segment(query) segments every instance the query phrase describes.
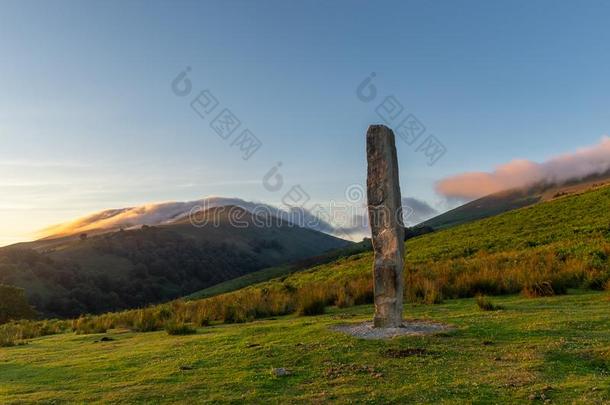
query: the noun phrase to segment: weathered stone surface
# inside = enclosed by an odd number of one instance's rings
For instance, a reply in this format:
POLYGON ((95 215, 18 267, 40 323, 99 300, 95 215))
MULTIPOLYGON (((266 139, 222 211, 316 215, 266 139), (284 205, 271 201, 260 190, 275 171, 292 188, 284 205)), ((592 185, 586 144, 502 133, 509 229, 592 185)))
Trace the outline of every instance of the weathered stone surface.
POLYGON ((367 132, 367 155, 368 165, 367 188, 369 219, 372 231, 372 239, 375 255, 373 267, 374 277, 374 296, 375 304, 374 327, 399 327, 402 323, 403 295, 404 229, 402 222, 402 210, 397 157, 394 133, 388 127, 381 125, 371 125, 367 132))

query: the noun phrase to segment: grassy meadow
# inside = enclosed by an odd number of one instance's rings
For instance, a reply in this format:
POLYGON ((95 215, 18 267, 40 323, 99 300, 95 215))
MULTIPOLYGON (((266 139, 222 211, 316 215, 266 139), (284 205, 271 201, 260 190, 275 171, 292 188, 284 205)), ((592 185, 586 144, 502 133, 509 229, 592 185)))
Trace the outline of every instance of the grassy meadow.
POLYGON ((404 317, 440 321, 454 325, 454 331, 434 336, 397 338, 387 341, 365 341, 331 331, 331 325, 363 321, 371 317, 373 307, 366 305, 344 309, 332 308, 324 315, 313 317, 288 316, 237 325, 218 325, 199 328, 196 334, 177 336, 164 332, 136 333, 126 330, 111 330, 105 334, 63 334, 33 339, 25 345, 0 349, 0 397, 5 404, 42 403, 200 403, 205 401, 227 403, 260 402, 285 403, 321 403, 327 401, 369 403, 419 402, 424 403, 542 403, 549 400, 555 403, 610 403, 610 301, 607 293, 571 291, 569 295, 532 299, 516 296, 496 297, 492 301, 505 309, 483 312, 472 298, 451 300, 439 305, 407 305, 404 317), (277 377, 271 369, 285 367, 291 374, 277 377))
POLYGON ((387 341, 363 341, 331 331, 331 325, 368 320, 372 315, 372 252, 362 252, 303 270, 278 268, 253 277, 277 277, 243 287, 242 281, 222 287, 219 294, 201 299, 179 300, 151 307, 66 320, 25 321, 0 324, 0 396, 7 403, 39 402, 157 402, 222 401, 323 402, 327 400, 386 403, 406 400, 425 403, 554 401, 564 403, 607 403, 610 399, 610 228, 606 210, 610 203, 610 188, 606 187, 585 193, 564 197, 490 218, 410 239, 406 244, 406 317, 439 321, 454 325, 455 331, 434 336, 397 338, 387 341), (272 367, 287 367, 291 375, 273 376, 272 367))
MULTIPOLYGON (((519 294, 532 298, 564 294, 570 288, 581 288, 601 291, 610 289, 610 225, 606 212, 610 202, 610 187, 605 187, 585 193, 564 197, 483 220, 411 239, 406 243, 405 292, 407 302, 438 304, 447 299, 473 297, 480 294, 489 295, 519 294)), ((180 300, 146 308, 92 316, 83 316, 72 321, 22 322, 0 325, 0 345, 8 346, 32 337, 72 330, 78 333, 93 333, 115 328, 125 328, 141 332, 155 331, 181 325, 204 326, 214 322, 241 323, 272 316, 279 316, 295 313, 306 315, 322 314, 327 306, 348 307, 372 302, 372 252, 364 252, 233 291, 204 299, 184 301, 180 300)))

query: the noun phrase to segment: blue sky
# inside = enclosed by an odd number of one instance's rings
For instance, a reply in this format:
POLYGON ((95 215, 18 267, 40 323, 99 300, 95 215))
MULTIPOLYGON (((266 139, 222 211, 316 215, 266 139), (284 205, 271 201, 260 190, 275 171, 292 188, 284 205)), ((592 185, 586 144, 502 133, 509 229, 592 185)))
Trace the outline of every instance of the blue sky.
POLYGON ((518 158, 540 161, 597 142, 610 128, 608 67, 610 63, 610 36, 607 27, 610 3, 600 1, 574 2, 540 1, 412 1, 390 2, 336 1, 259 1, 165 2, 143 1, 53 2, 5 1, 0 4, 0 137, 3 146, 0 150, 0 245, 29 238, 34 230, 100 209, 171 200, 191 200, 214 194, 278 204, 289 187, 299 183, 314 201, 343 200, 345 187, 365 180, 364 134, 368 125, 381 121, 374 109, 384 96, 392 95, 443 144, 448 152, 432 167, 424 155, 405 143, 398 143, 403 195, 419 198, 442 210, 445 200, 434 192, 435 181, 467 171, 491 171, 496 165, 518 158), (210 129, 211 118, 200 119, 188 103, 202 89, 209 89, 224 108, 229 108, 264 145, 246 162, 238 150, 210 129), (261 179, 279 160, 287 188, 276 193, 261 186, 261 179), (373 71, 379 99, 367 104, 356 97, 356 87, 373 71), (189 65, 193 95, 179 98, 171 90, 171 81, 189 65))

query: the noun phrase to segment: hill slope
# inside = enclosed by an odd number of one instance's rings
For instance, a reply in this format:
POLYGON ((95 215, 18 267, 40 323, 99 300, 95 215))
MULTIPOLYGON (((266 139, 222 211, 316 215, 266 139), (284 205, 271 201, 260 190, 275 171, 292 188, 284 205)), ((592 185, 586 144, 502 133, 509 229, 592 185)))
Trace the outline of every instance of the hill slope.
POLYGON ((489 195, 470 202, 423 222, 419 226, 427 226, 437 229, 443 229, 480 219, 486 218, 519 208, 533 205, 540 202, 550 201, 556 198, 597 188, 610 182, 610 173, 605 173, 592 176, 559 184, 539 184, 524 188, 508 190, 489 195))
POLYGON ((250 285, 270 280, 274 278, 283 277, 305 269, 335 261, 340 258, 347 257, 372 250, 372 246, 370 238, 338 249, 329 251, 321 255, 308 258, 279 266, 262 269, 233 279, 228 280, 191 294, 184 298, 191 299, 197 299, 209 297, 241 289, 250 285))
POLYGON ((16 330, 14 339, 67 330, 70 326, 79 333, 90 334, 98 330, 109 330, 108 336, 63 334, 34 339, 26 346, 0 349, 0 361, 3 365, 0 388, 8 402, 65 400, 90 401, 240 401, 340 401, 403 402, 410 399, 425 403, 448 402, 521 402, 550 399, 559 402, 605 403, 610 400, 609 313, 608 293, 570 290, 568 295, 528 299, 567 291, 569 287, 610 288, 610 187, 603 187, 407 240, 407 296, 412 303, 405 306, 405 317, 445 322, 454 326, 455 331, 433 336, 407 336, 386 341, 357 340, 329 329, 335 325, 371 319, 373 307, 356 305, 370 301, 372 253, 361 253, 291 275, 210 298, 185 302, 181 300, 149 308, 65 321, 0 325, 0 335, 16 330), (472 299, 459 298, 478 294, 508 294, 522 291, 526 296, 493 298, 503 309, 490 312, 481 312, 472 299), (321 313, 325 305, 334 304, 329 314, 313 318, 300 318, 291 313, 313 302, 321 313), (155 330, 185 322, 199 330, 191 336, 171 336, 155 330), (270 369, 284 366, 293 374, 276 378, 270 369), (274 318, 248 324, 220 325, 270 317, 274 318), (535 290, 547 283, 551 290, 535 290))
MULTIPOLYGON (((406 242, 406 299, 412 302, 437 303, 450 298, 469 297, 479 294, 493 295, 519 293, 533 297, 566 293, 568 288, 610 289, 610 187, 606 186, 595 190, 567 196, 485 219, 413 238, 406 242)), ((208 298, 184 302, 178 301, 141 310, 113 313, 91 318, 84 318, 72 325, 76 330, 87 331, 118 326, 138 330, 155 330, 170 322, 193 322, 197 324, 220 321, 228 323, 249 321, 258 318, 288 314, 296 311, 303 313, 319 311, 329 304, 343 307, 372 302, 372 253, 365 252, 231 292, 208 298)), ((43 333, 48 327, 37 327, 29 335, 43 333)))
MULTIPOLYGON (((545 293, 537 289, 548 284, 551 292, 560 293, 571 287, 582 287, 598 289, 610 288, 610 185, 598 189, 566 196, 485 219, 464 224, 411 239, 406 242, 406 272, 407 298, 413 301, 434 302, 447 298, 472 296, 478 293, 489 294, 517 293, 524 290, 529 294, 545 293)), ((365 296, 371 292, 372 253, 363 253, 252 287, 252 289, 275 289, 279 291, 286 285, 306 291, 315 288, 326 290, 324 297, 332 303, 340 301, 342 296, 365 296), (354 280, 362 280, 361 284, 350 285, 354 280)))
MULTIPOLYGON (((406 242, 406 260, 411 286, 422 282, 428 284, 426 289, 443 291, 449 296, 472 295, 477 289, 487 293, 502 293, 504 286, 498 290, 489 285, 488 291, 483 291, 485 283, 494 284, 502 271, 508 273, 520 269, 532 272, 531 283, 539 279, 535 276, 551 278, 542 271, 554 265, 558 269, 566 266, 599 272, 598 279, 588 281, 600 288, 605 280, 610 278, 610 210, 610 186, 599 186, 594 188, 588 187, 576 189, 565 195, 556 196, 547 201, 477 221, 470 218, 469 222, 413 238, 406 242), (458 293, 450 288, 450 284, 462 282, 466 275, 471 274, 473 284, 477 276, 483 284, 469 291, 458 293)), ((239 279, 212 287, 194 295, 195 298, 233 291, 254 283, 268 280, 273 275, 281 278, 283 284, 306 285, 312 283, 326 283, 344 285, 351 279, 370 276, 372 252, 362 251, 350 257, 342 258, 331 263, 322 263, 308 270, 280 268, 265 269, 239 279)), ((510 288, 510 292, 518 292, 523 285, 521 281, 510 288)), ((277 282, 261 284, 267 288, 277 282)))
MULTIPOLYGON (((437 303, 449 298, 469 297, 479 294, 499 295, 523 292, 526 296, 544 296, 564 293, 570 288, 610 289, 610 215, 607 208, 610 204, 610 186, 596 190, 564 197, 493 217, 410 239, 406 243, 406 299, 412 302, 437 303)), ((364 252, 268 281, 206 299, 171 303, 144 310, 112 314, 84 321, 83 330, 88 330, 90 320, 94 324, 141 329, 141 319, 150 319, 152 323, 145 327, 155 330, 174 318, 199 324, 211 321, 242 322, 264 317, 281 315, 297 311, 306 313, 310 307, 317 311, 327 305, 347 306, 372 302, 372 253, 364 252), (171 314, 170 318, 159 318, 161 313, 171 314)))
POLYGON ((269 226, 256 226, 252 214, 235 206, 231 210, 216 208, 206 211, 211 221, 204 227, 195 227, 184 219, 167 225, 110 233, 79 240, 64 238, 26 244, 0 249, 0 282, 24 288, 32 303, 47 316, 75 316, 81 313, 96 313, 166 301, 259 269, 317 255, 325 251, 348 245, 346 241, 315 231, 273 221, 269 226), (229 212, 240 217, 244 227, 232 226, 229 212))
MULTIPOLYGON (((554 198, 577 191, 574 187, 568 190, 565 186, 544 186, 536 188, 510 190, 493 194, 468 203, 407 229, 405 236, 407 240, 435 230, 440 230, 486 218, 506 212, 535 204, 549 199, 550 194, 554 198)), ((307 267, 295 263, 264 269, 233 279, 212 286, 187 296, 188 299, 197 299, 234 291, 256 283, 267 281, 275 277, 283 277, 304 269, 307 267)), ((330 263, 334 257, 327 255, 318 262, 310 263, 309 267, 330 263)), ((355 254, 373 250, 369 247, 352 252, 355 254)), ((578 186, 587 190, 594 185, 586 183, 578 186)), ((347 253, 350 249, 344 249, 347 253)))

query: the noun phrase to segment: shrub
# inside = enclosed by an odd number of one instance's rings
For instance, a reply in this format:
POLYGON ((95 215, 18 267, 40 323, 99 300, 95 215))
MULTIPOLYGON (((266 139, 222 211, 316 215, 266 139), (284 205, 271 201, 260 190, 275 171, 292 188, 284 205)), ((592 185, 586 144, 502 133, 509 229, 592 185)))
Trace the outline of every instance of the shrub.
MULTIPOLYGON (((158 314, 158 318, 161 320, 167 320, 171 319, 172 315, 172 311, 169 308, 163 307, 159 309, 158 314)), ((182 303, 182 301, 176 301, 173 303, 175 310, 179 309, 182 303)))
POLYGON ((493 304, 491 300, 487 297, 483 295, 478 295, 476 298, 476 303, 479 308, 480 309, 484 311, 494 311, 503 309, 503 307, 498 305, 493 304))
POLYGON ((298 297, 298 307, 297 311, 299 316, 307 316, 320 315, 325 313, 326 302, 326 298, 320 290, 312 288, 299 290, 298 297))
POLYGON ((194 334, 198 331, 189 324, 181 323, 170 322, 165 325, 165 330, 168 335, 187 335, 194 334))
POLYGON ((594 290, 603 291, 606 287, 610 279, 610 273, 606 272, 598 272, 592 273, 587 275, 583 284, 583 287, 594 290))
POLYGON ((82 316, 72 321, 72 329, 78 334, 85 334, 106 333, 107 329, 103 317, 98 317, 82 316))
POLYGON ((162 329, 162 320, 159 315, 159 311, 157 311, 153 308, 146 308, 144 309, 136 310, 133 325, 133 330, 140 332, 156 331, 162 329))
POLYGON ((372 277, 361 277, 350 281, 348 285, 350 293, 353 299, 355 305, 369 304, 373 303, 374 299, 372 280, 372 277))
POLYGON ((32 319, 36 317, 36 313, 32 307, 29 304, 27 300, 23 289, 12 286, 0 284, 0 324, 13 320, 28 319, 32 319))
POLYGON ((536 282, 525 286, 522 291, 522 295, 528 298, 546 297, 556 295, 552 285, 549 281, 544 281, 542 282, 536 282))
POLYGON ((223 322, 228 324, 233 323, 243 323, 249 320, 248 316, 247 316, 245 308, 241 307, 236 304, 229 304, 224 306, 224 309, 222 317, 223 322))
POLYGON ((8 324, 4 324, 0 329, 0 347, 7 347, 14 346, 21 342, 22 338, 19 328, 14 325, 8 324))
POLYGON ((337 297, 335 303, 336 306, 340 308, 345 308, 353 306, 355 301, 348 290, 347 286, 344 287, 339 289, 337 293, 337 297))
POLYGON ((64 320, 58 320, 53 319, 49 320, 45 320, 37 322, 29 322, 30 325, 35 325, 35 327, 29 327, 35 330, 35 333, 31 333, 32 337, 44 336, 62 333, 66 332, 68 328, 68 322, 64 320))
POLYGON ((2 325, 0 325, 0 346, 12 346, 18 344, 22 344, 26 339, 53 334, 62 333, 69 329, 69 325, 68 321, 53 320, 37 321, 22 320, 22 321, 13 322, 2 325))
POLYGON ((439 283, 426 277, 411 277, 410 283, 407 289, 407 299, 412 302, 427 304, 437 304, 442 303, 442 294, 439 283))

